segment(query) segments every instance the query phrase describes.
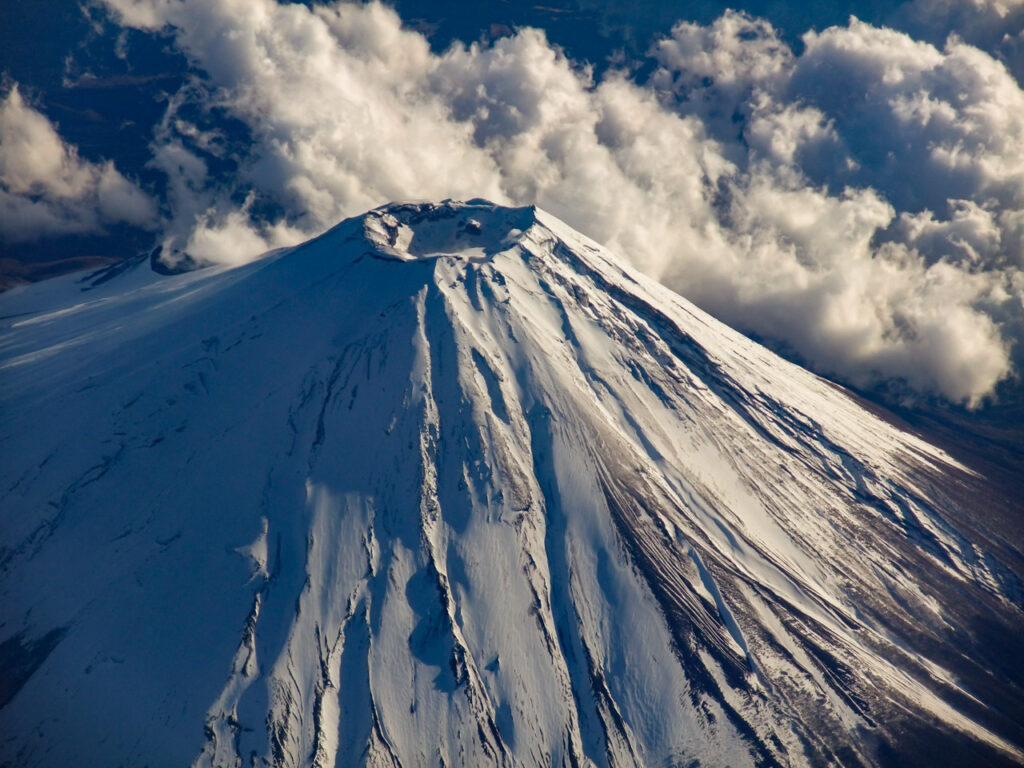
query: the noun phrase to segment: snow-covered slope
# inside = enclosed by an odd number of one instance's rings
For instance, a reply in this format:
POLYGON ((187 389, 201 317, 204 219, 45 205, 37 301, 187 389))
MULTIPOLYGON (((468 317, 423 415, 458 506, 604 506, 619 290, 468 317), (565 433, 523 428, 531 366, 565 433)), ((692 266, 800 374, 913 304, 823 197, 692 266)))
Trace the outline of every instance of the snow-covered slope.
POLYGON ((248 266, 160 277, 141 264, 94 286, 66 277, 0 296, 0 453, 0 765, 426 766, 561 765, 661 766, 1014 764, 1024 760, 1021 553, 985 529, 985 482, 932 447, 865 410, 840 389, 775 356, 621 263, 547 213, 475 202, 387 206, 248 266))

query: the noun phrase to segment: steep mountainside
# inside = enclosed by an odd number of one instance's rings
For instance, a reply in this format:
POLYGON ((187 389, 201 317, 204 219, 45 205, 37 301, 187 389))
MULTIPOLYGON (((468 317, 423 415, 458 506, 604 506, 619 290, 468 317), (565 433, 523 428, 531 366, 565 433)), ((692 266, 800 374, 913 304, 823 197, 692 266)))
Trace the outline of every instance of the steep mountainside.
POLYGON ((68 276, 0 296, 0 764, 19 766, 116 765, 443 766, 1010 765, 1024 761, 1024 604, 1021 542, 1003 540, 986 521, 990 486, 944 453, 868 412, 839 388, 771 354, 620 262, 546 213, 475 202, 386 206, 245 267, 159 277, 143 263, 87 281, 68 276))

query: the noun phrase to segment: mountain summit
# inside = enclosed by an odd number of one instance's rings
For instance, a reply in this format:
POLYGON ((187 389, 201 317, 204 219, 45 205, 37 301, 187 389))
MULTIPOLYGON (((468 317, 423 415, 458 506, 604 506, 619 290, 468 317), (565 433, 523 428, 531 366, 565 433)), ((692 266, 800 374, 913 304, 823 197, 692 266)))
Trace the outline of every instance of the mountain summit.
POLYGON ((842 389, 783 360, 636 272, 547 213, 478 201, 388 205, 244 267, 159 277, 140 264, 86 290, 70 276, 2 295, 0 563, 0 765, 475 766, 1012 765, 1024 760, 1021 552, 986 518, 985 481, 934 447, 869 411, 842 389))

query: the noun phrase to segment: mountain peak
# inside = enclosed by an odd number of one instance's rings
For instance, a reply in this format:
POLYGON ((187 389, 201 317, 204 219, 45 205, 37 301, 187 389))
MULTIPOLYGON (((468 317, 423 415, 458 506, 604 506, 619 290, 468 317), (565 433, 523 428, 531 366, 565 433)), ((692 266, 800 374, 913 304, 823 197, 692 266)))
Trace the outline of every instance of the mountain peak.
POLYGON ((485 258, 512 246, 536 220, 536 209, 532 207, 501 207, 481 198, 463 202, 447 200, 438 203, 391 203, 362 215, 363 236, 381 255, 402 261, 428 260, 440 257, 457 255, 465 259, 485 258))
POLYGON ((0 646, 8 670, 0 712, 0 764, 390 765, 833 765, 855 765, 1018 764, 1024 757, 1024 674, 1017 660, 1024 593, 1020 549, 991 532, 985 486, 940 450, 868 412, 841 390, 738 334, 544 211, 475 201, 391 204, 346 221, 323 236, 242 267, 166 276, 128 270, 86 293, 64 278, 0 297, 0 516, 0 646))

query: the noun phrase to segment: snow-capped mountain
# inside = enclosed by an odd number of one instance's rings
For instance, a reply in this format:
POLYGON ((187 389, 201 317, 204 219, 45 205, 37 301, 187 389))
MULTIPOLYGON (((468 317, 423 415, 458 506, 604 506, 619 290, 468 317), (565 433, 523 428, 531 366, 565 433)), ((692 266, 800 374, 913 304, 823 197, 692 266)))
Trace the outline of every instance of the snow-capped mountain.
POLYGON ((842 389, 781 359, 639 274, 544 211, 477 202, 389 205, 246 266, 158 276, 144 262, 85 281, 72 275, 0 296, 0 452, 0 764, 15 766, 484 766, 991 765, 1024 761, 1022 552, 985 515, 997 506, 983 478, 865 408, 842 389))

